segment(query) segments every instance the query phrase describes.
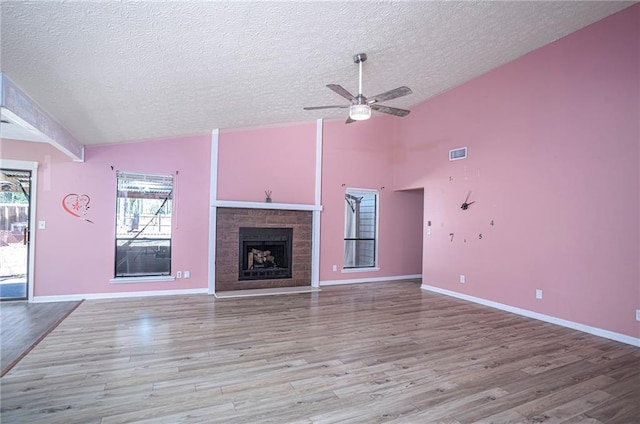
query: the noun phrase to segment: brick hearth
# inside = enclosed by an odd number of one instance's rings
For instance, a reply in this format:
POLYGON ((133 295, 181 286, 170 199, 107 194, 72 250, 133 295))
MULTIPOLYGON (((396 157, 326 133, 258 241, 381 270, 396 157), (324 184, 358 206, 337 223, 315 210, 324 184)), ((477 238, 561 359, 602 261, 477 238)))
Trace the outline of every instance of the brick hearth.
POLYGON ((216 292, 235 290, 305 286, 311 286, 312 216, 311 211, 258 209, 217 207, 216 240, 216 263, 215 270, 216 292), (239 281, 238 277, 239 257, 239 227, 254 227, 293 228, 292 263, 292 278, 282 279, 239 281))

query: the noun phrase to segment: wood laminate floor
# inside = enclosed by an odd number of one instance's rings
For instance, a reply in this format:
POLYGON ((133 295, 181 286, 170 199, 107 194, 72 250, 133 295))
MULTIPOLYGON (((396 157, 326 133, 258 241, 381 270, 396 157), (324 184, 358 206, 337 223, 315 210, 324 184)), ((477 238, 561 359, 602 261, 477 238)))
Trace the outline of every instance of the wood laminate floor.
POLYGON ((640 349, 627 345, 425 291, 412 281, 326 287, 318 293, 219 300, 207 295, 85 301, 0 381, 2 401, 1 423, 101 423, 475 423, 640 423, 640 349))
POLYGON ((24 301, 5 301, 0 303, 0 376, 4 375, 9 370, 68 315, 77 307, 80 302, 28 303, 24 301))

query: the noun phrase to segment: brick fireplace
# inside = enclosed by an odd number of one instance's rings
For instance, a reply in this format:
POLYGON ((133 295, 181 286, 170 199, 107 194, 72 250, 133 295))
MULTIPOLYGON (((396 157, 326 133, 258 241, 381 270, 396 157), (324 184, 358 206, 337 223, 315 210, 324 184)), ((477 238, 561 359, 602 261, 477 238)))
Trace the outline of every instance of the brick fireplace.
POLYGON ((216 223, 216 255, 215 278, 216 292, 238 290, 307 286, 311 286, 312 242, 312 212, 296 210, 254 209, 246 208, 218 207, 216 223), (284 243, 285 237, 280 234, 291 233, 290 244, 290 257, 282 258, 279 245, 284 243), (256 251, 265 258, 258 259, 250 258, 251 265, 247 265, 247 255, 256 251), (291 277, 279 278, 290 275, 281 271, 285 266, 289 266, 291 277))

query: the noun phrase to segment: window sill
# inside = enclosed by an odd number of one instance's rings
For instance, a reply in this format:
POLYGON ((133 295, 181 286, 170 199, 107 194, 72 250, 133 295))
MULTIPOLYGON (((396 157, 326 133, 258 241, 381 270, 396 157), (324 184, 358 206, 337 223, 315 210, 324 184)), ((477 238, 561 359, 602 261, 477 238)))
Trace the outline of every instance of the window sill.
POLYGON ((343 268, 340 273, 354 273, 371 272, 375 272, 380 271, 380 267, 364 267, 360 268, 343 268))
POLYGON ((164 282, 168 282, 175 281, 175 277, 171 276, 146 276, 142 277, 121 277, 110 279, 109 282, 117 284, 124 283, 141 283, 164 282))

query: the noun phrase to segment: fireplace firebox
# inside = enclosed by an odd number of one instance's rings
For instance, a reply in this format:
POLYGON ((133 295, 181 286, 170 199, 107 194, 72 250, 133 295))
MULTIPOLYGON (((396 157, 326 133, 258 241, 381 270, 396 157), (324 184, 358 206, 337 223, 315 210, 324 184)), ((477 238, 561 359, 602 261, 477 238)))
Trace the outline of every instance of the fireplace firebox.
POLYGON ((240 281, 249 280, 281 279, 292 278, 292 248, 293 228, 239 227, 239 272, 238 277, 240 281))

